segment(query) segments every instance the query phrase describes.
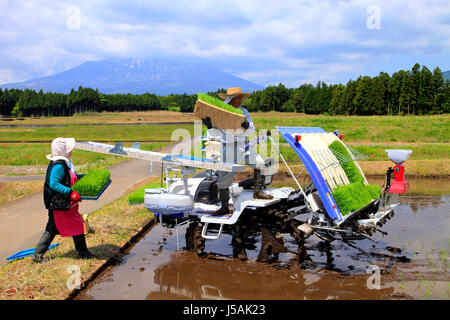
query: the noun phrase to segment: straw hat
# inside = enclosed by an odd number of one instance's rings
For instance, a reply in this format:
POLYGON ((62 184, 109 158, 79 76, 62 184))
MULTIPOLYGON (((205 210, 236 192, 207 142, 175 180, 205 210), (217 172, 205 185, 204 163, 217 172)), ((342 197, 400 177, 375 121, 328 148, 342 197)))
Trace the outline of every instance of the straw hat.
POLYGON ((242 93, 242 91, 240 87, 232 87, 227 89, 227 93, 226 94, 222 93, 218 93, 219 97, 224 100, 225 100, 232 97, 241 95, 245 98, 246 97, 248 97, 252 94, 248 93, 242 93))

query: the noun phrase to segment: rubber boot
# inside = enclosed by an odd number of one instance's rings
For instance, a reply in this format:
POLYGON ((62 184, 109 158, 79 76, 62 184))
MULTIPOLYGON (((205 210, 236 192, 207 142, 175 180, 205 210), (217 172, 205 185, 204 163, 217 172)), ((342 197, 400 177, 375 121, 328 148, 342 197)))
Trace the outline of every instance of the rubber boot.
POLYGON ((71 237, 73 238, 75 248, 78 253, 78 258, 83 259, 92 259, 97 258, 94 254, 87 249, 87 247, 84 233, 80 235, 75 236, 71 237))
POLYGON ((254 192, 253 199, 261 199, 268 200, 273 199, 273 196, 267 194, 262 191, 264 184, 264 176, 261 174, 261 170, 255 168, 254 173, 254 192))
POLYGON ((230 197, 228 188, 224 189, 219 189, 219 198, 221 202, 221 208, 211 214, 214 216, 219 216, 229 214, 230 212, 228 205, 229 199, 230 197))
POLYGON ((37 246, 36 244, 35 252, 33 256, 33 262, 38 263, 43 263, 49 261, 49 259, 44 259, 43 256, 45 254, 49 247, 55 236, 55 235, 50 233, 47 231, 45 231, 38 242, 37 246))

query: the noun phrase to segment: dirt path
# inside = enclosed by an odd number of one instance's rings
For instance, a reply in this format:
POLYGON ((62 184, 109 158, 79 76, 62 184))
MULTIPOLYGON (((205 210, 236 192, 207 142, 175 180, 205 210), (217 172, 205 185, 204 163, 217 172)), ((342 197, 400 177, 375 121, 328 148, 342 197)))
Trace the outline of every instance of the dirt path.
POLYGON ((0 182, 8 182, 27 181, 40 181, 44 182, 45 175, 31 175, 27 176, 0 176, 0 182))
MULTIPOLYGON (((44 230, 47 220, 48 212, 45 208, 43 202, 42 193, 38 192, 23 198, 8 203, 0 207, 0 265, 5 264, 7 257, 19 251, 30 248, 34 248, 44 230)), ((151 176, 156 176, 160 174, 160 168, 159 164, 153 163, 153 172, 150 172, 150 166, 148 161, 140 160, 130 160, 118 164, 109 168, 111 173, 111 178, 112 182, 102 195, 99 200, 93 201, 86 200, 81 203, 80 208, 80 212, 84 214, 90 214, 103 206, 120 198, 132 187, 140 184, 151 176)), ((180 142, 165 148, 165 152, 167 153, 176 148, 178 149, 183 142, 180 142)), ((25 179, 29 177, 6 177, 9 178, 17 178, 14 181, 25 179)), ((33 175, 32 179, 43 179, 43 177, 33 175)))

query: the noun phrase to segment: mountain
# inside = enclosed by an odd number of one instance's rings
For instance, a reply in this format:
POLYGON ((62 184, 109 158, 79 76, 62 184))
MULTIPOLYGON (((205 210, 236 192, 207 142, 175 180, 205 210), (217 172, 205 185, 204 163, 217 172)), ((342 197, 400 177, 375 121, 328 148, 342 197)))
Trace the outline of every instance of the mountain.
POLYGON ((450 82, 450 70, 448 71, 443 72, 444 80, 449 80, 450 82))
POLYGON ((94 88, 98 88, 99 92, 107 94, 116 93, 124 93, 139 94, 148 92, 160 95, 205 92, 218 90, 218 88, 241 87, 243 91, 248 92, 264 88, 261 86, 204 64, 186 61, 163 59, 108 59, 101 61, 89 61, 66 71, 46 77, 37 78, 22 82, 12 83, 0 85, 1 88, 31 89, 63 93, 69 93, 72 88, 76 89, 80 86, 94 88))

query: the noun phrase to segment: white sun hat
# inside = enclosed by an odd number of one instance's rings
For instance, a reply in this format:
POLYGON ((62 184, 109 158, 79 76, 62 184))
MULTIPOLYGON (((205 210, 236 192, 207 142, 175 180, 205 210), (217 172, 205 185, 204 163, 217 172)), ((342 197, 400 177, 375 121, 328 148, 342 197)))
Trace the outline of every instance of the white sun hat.
POLYGON ((68 155, 74 148, 75 144, 75 139, 73 138, 66 138, 58 137, 52 141, 51 146, 52 154, 45 156, 50 160, 57 160, 62 159, 67 161, 65 162, 69 162, 68 155))

